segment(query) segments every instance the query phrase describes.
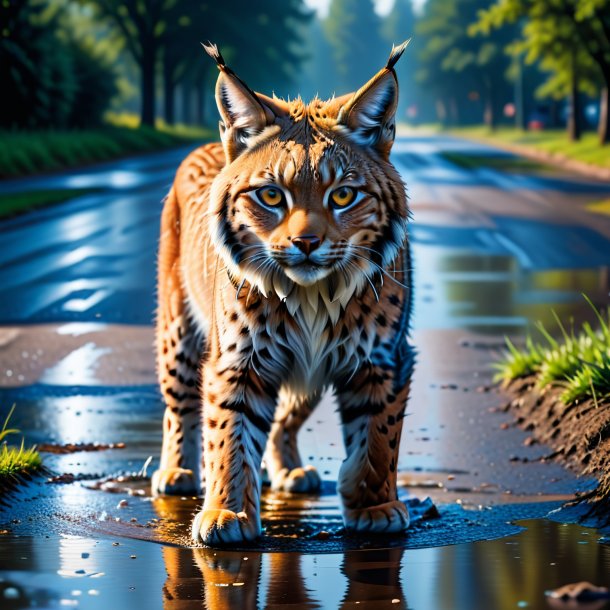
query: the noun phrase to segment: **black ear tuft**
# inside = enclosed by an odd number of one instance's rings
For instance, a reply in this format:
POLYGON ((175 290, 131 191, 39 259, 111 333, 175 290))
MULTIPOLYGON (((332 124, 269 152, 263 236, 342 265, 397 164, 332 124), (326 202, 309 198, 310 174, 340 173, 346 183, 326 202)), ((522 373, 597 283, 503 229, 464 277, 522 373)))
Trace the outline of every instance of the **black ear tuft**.
POLYGON ((226 68, 226 63, 217 45, 209 41, 206 43, 200 43, 208 55, 213 59, 214 59, 220 69, 226 68))
POLYGON ((393 44, 392 50, 386 65, 386 70, 392 70, 397 62, 401 57, 409 43, 410 43, 411 39, 408 39, 401 44, 396 48, 393 44))

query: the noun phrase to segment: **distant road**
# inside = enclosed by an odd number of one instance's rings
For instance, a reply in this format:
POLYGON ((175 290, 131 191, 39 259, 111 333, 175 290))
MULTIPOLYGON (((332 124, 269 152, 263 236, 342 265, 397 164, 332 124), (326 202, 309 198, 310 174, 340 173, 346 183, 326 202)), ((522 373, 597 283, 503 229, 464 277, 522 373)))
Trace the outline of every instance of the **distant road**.
MULTIPOLYGON (((96 188, 97 192, 0 223, 0 324, 73 321, 98 321, 150 325, 153 319, 154 303, 155 253, 162 200, 170 186, 176 169, 188 148, 104 164, 100 166, 43 177, 0 182, 0 193, 37 189, 96 188)), ((574 176, 511 173, 484 167, 468 170, 448 162, 442 154, 447 151, 501 155, 506 154, 482 145, 437 135, 400 138, 395 144, 394 160, 408 185, 414 216, 412 239, 416 248, 463 250, 475 255, 512 257, 523 270, 601 268, 610 264, 610 218, 584 213, 584 203, 610 197, 610 185, 574 176)), ((425 286, 426 263, 421 255, 417 278, 425 286)))

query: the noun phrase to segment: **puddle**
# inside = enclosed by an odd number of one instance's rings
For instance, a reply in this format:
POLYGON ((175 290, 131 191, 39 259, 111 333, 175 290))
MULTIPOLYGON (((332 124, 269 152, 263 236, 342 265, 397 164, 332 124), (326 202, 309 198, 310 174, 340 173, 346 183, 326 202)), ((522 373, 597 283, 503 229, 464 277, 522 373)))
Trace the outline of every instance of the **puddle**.
MULTIPOLYGON (((548 608, 544 592, 583 579, 598 585, 607 585, 610 572, 610 545, 599 543, 599 534, 595 530, 543 520, 519 522, 523 532, 497 540, 415 550, 393 549, 360 550, 329 554, 268 553, 176 548, 121 538, 66 536, 58 538, 0 537, 0 594, 2 610, 33 607, 77 607, 90 609, 127 608, 198 610, 274 608, 400 608, 452 610, 500 610, 516 608, 548 608)), ((588 609, 606 610, 610 604, 603 602, 588 609)))
POLYGON ((111 353, 111 348, 101 348, 91 341, 72 352, 55 365, 46 369, 41 377, 40 382, 44 384, 57 385, 91 385, 97 382, 96 368, 99 359, 106 354, 111 353))
POLYGON ((576 324, 594 318, 594 314, 582 295, 586 294, 597 306, 606 307, 610 285, 610 267, 574 269, 570 268, 524 268, 517 257, 493 253, 476 252, 468 249, 439 247, 424 237, 423 229, 416 228, 414 252, 416 281, 417 285, 414 324, 415 329, 440 328, 462 328, 487 334, 522 334, 539 320, 552 330, 557 329, 552 310, 563 320, 574 320, 576 324))

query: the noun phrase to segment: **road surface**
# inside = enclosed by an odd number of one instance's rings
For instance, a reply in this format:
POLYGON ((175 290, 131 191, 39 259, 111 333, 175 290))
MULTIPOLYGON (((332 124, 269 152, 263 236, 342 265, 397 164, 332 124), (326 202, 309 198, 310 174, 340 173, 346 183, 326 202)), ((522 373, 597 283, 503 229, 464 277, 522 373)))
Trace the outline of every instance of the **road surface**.
POLYGON ((411 231, 415 270, 415 310, 413 339, 419 354, 399 465, 402 490, 413 498, 431 496, 442 512, 439 520, 418 522, 409 537, 388 550, 354 551, 361 542, 299 538, 294 513, 310 531, 339 527, 339 513, 333 489, 343 452, 331 398, 327 398, 302 433, 303 455, 323 473, 327 494, 300 503, 268 495, 265 517, 279 514, 296 539, 282 540, 278 523, 267 520, 269 551, 277 543, 277 553, 211 553, 180 547, 196 500, 158 501, 89 489, 91 477, 139 470, 149 454, 157 458, 160 445, 162 408, 154 380, 153 335, 155 251, 162 201, 184 149, 46 177, 0 183, 0 192, 62 188, 90 188, 89 195, 2 222, 0 229, 0 409, 17 404, 14 422, 32 443, 125 442, 126 449, 44 456, 49 469, 85 479, 66 485, 29 485, 0 516, 0 574, 16 591, 41 605, 63 604, 89 608, 127 608, 276 607, 291 603, 299 607, 374 607, 458 608, 542 607, 544 590, 564 584, 568 578, 599 581, 609 560, 608 546, 596 544, 594 531, 544 520, 528 521, 524 533, 514 520, 543 517, 576 491, 592 485, 553 463, 540 463, 546 449, 523 444, 528 434, 506 424, 507 417, 494 411, 502 397, 487 390, 506 333, 518 341, 537 319, 552 327, 551 307, 564 319, 584 320, 594 317, 581 292, 602 307, 609 303, 610 217, 587 213, 586 204, 610 197, 610 184, 510 163, 502 170, 496 161, 507 155, 492 148, 438 135, 412 135, 396 141, 393 158, 408 187, 413 215, 411 231), (467 169, 449 160, 457 155, 496 160, 467 169), (490 584, 481 580, 480 562, 494 562, 498 570, 490 584), (128 498, 127 509, 117 509, 119 499, 128 498), (151 538, 179 546, 153 545, 151 538))

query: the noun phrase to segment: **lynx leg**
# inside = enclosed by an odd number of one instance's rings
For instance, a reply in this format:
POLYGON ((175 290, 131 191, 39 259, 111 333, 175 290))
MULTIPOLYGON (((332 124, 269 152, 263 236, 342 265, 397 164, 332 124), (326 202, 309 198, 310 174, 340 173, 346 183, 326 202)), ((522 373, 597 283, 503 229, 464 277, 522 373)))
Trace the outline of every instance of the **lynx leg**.
POLYGON ((259 536, 261 527, 260 519, 261 461, 274 413, 277 395, 276 384, 267 382, 250 366, 251 357, 238 348, 231 354, 226 354, 217 361, 206 362, 203 372, 204 404, 203 410, 204 438, 204 458, 206 489, 203 508, 195 517, 192 529, 193 540, 215 545, 251 540, 259 536))
POLYGON ((284 390, 280 392, 274 420, 271 429, 265 453, 265 459, 272 489, 279 491, 298 493, 314 492, 320 488, 321 480, 316 469, 312 465, 303 466, 297 444, 297 435, 299 430, 319 401, 321 396, 317 393, 309 397, 302 397, 284 390))
MULTIPOLYGON (((342 497, 344 522, 347 528, 360 531, 381 532, 396 532, 406 530, 409 524, 409 516, 406 506, 397 499, 396 479, 400 437, 409 389, 410 365, 391 368, 386 365, 374 364, 374 360, 365 364, 348 383, 338 384, 337 393, 347 456, 341 467, 337 489, 342 497)), ((409 358, 407 343, 403 358, 409 358)))
POLYGON ((157 349, 157 367, 161 390, 166 404, 163 423, 163 440, 159 470, 152 475, 152 494, 194 494, 200 491, 200 475, 199 471, 201 438, 200 415, 200 399, 198 389, 198 368, 201 340, 187 311, 180 279, 179 232, 179 211, 177 202, 172 191, 163 209, 158 276, 159 306, 156 331, 157 349))

